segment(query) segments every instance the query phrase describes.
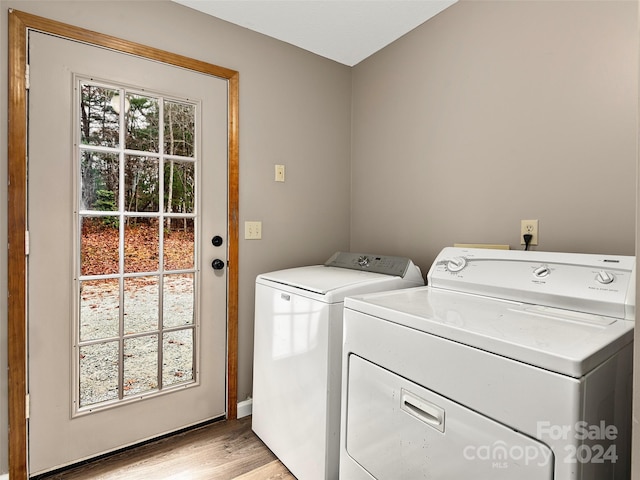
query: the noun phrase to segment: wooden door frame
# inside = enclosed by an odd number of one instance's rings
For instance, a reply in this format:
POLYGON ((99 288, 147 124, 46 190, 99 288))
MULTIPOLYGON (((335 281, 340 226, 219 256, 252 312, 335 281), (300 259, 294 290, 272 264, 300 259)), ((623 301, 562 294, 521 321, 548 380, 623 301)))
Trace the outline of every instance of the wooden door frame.
POLYGON ((237 418, 238 307, 239 149, 239 72, 107 35, 11 9, 9 13, 8 90, 8 289, 8 343, 9 473, 11 480, 28 479, 27 450, 27 318, 26 295, 27 276, 26 261, 27 199, 27 148, 28 132, 27 117, 28 111, 26 76, 28 31, 33 30, 144 58, 228 80, 228 211, 227 330, 227 419, 237 418))

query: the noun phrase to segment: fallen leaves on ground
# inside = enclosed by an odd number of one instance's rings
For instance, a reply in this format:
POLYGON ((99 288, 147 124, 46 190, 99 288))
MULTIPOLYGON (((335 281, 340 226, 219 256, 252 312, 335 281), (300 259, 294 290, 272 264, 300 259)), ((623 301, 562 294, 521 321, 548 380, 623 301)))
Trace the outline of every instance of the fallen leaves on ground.
MULTIPOLYGON (((82 275, 98 275, 118 273, 119 269, 119 229, 115 226, 104 225, 99 220, 83 221, 81 248, 82 275)), ((155 272, 159 270, 159 229, 157 224, 139 223, 125 226, 124 246, 125 273, 155 272)), ((194 236, 192 230, 174 229, 168 231, 164 230, 164 270, 188 269, 194 268, 194 236)))

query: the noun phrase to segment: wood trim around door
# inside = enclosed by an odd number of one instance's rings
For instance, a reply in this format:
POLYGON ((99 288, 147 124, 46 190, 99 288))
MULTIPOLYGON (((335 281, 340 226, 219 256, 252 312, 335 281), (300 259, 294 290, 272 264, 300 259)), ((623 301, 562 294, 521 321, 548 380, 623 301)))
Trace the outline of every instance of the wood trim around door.
POLYGON ((228 250, 227 361, 227 419, 235 419, 237 415, 238 310, 238 286, 239 172, 239 73, 233 70, 110 36, 11 9, 9 9, 8 94, 8 285, 8 342, 9 472, 11 480, 28 479, 27 450, 27 350, 26 271, 27 163, 27 105, 26 64, 28 31, 33 30, 157 61, 225 79, 228 83, 228 250))

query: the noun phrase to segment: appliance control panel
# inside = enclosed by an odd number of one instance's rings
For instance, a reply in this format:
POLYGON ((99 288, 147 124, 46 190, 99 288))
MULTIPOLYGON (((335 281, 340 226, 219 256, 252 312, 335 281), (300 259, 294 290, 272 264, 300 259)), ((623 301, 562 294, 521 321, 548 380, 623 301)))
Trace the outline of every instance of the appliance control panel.
POLYGON ((498 250, 448 247, 442 250, 431 267, 427 276, 429 286, 513 301, 542 305, 620 318, 635 319, 635 256, 626 256, 510 250, 498 250))
POLYGON ((402 257, 345 252, 336 252, 324 265, 330 267, 337 267, 383 274, 395 276, 404 277, 412 262, 410 259, 402 257))

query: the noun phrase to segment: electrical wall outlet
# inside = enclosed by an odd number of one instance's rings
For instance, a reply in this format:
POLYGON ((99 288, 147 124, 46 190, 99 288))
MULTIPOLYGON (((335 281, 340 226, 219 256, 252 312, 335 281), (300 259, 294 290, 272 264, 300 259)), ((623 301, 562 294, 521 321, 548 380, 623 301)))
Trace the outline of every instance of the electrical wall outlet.
POLYGON ((245 239, 252 240, 257 240, 261 239, 261 221, 245 221, 245 239))
POLYGON ((285 166, 283 165, 275 165, 275 181, 278 182, 284 182, 285 180, 285 166))
POLYGON ((534 246, 538 245, 538 219, 534 220, 521 220, 521 230, 520 237, 521 245, 525 245, 524 236, 526 234, 531 234, 532 238, 530 244, 530 245, 534 246))

